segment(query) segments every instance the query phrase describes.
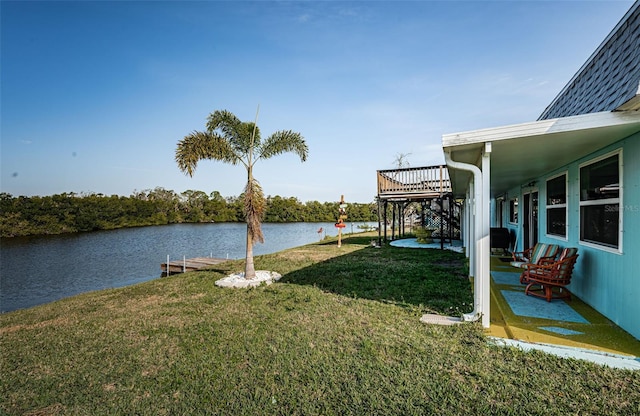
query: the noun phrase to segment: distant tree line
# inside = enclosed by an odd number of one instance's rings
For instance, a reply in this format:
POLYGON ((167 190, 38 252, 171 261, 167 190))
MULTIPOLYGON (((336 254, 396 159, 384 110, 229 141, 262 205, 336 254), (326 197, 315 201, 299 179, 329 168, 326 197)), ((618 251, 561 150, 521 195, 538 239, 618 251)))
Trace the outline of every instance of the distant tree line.
MULTIPOLYGON (((81 232, 141 226, 160 225, 178 223, 239 222, 245 221, 242 213, 243 196, 225 198, 217 190, 208 195, 201 191, 189 190, 179 194, 171 190, 158 187, 152 190, 136 191, 129 197, 113 195, 109 196, 98 193, 65 193, 48 196, 15 197, 7 193, 0 193, 0 236, 4 237, 81 232)), ((332 222, 337 220, 338 210, 338 202, 322 202, 312 201, 304 203, 293 197, 268 196, 264 222, 280 223, 289 222, 332 222)), ((376 203, 351 203, 348 208, 348 221, 359 222, 377 221, 376 203)))

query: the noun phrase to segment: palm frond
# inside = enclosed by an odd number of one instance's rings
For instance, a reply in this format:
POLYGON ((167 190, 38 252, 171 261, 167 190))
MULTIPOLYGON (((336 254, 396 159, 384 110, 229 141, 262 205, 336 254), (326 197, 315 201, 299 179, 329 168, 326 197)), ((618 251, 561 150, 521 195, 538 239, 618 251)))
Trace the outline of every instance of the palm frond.
POLYGON ((287 152, 291 152, 297 154, 300 158, 302 162, 306 161, 308 154, 308 147, 304 139, 301 134, 290 130, 285 130, 281 131, 278 131, 269 136, 258 148, 256 160, 261 158, 266 159, 287 152))
POLYGON ((244 193, 244 211, 249 232, 253 243, 259 242, 264 243, 264 237, 261 228, 261 222, 266 211, 266 201, 261 187, 257 180, 250 178, 247 183, 244 193))
POLYGON ((207 117, 207 131, 213 135, 218 130, 221 132, 223 137, 232 137, 236 135, 237 126, 241 125, 243 123, 234 114, 226 110, 216 110, 207 117))
MULTIPOLYGON (((233 114, 226 110, 219 110, 212 113, 208 116, 207 131, 211 134, 218 134, 225 138, 229 141, 235 152, 239 155, 246 156, 251 146, 251 138, 254 129, 255 123, 251 122, 242 122, 233 114)), ((259 128, 256 128, 256 132, 254 142, 254 147, 258 145, 261 141, 259 128)))
MULTIPOLYGON (((234 147, 238 153, 242 153, 242 154, 247 156, 252 146, 252 137, 254 130, 255 123, 251 122, 243 122, 237 129, 237 136, 233 138, 232 142, 234 147)), ((253 148, 256 149, 259 145, 261 141, 260 132, 259 127, 255 126, 255 137, 253 141, 253 148)))
POLYGON ((180 170, 192 177, 199 160, 210 159, 216 160, 236 165, 239 161, 238 155, 234 151, 229 142, 219 135, 206 132, 194 131, 178 142, 175 155, 175 159, 180 170))

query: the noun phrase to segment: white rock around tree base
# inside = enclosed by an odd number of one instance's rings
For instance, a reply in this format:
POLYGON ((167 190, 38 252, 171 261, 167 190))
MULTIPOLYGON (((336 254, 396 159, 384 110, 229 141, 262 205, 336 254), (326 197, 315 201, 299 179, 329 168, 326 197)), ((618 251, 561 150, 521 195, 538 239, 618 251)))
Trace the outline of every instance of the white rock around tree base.
POLYGON ((232 274, 216 281, 215 285, 222 287, 242 288, 258 286, 262 284, 270 285, 273 282, 278 280, 282 277, 279 273, 270 271, 258 270, 256 273, 256 277, 252 279, 244 279, 244 272, 232 274))

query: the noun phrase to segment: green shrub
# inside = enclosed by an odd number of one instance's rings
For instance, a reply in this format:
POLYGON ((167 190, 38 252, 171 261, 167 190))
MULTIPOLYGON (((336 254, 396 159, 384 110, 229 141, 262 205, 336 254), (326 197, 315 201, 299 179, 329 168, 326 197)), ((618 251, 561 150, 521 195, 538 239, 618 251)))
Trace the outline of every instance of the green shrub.
POLYGON ((429 243, 433 242, 432 236, 433 230, 433 229, 425 227, 420 227, 415 229, 415 234, 419 243, 429 243))

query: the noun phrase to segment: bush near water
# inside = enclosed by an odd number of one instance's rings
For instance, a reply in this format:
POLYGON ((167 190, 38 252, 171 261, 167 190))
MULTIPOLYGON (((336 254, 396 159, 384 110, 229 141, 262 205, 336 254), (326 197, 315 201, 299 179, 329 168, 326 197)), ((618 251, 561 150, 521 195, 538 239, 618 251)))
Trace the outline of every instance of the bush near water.
MULTIPOLYGON (((131 227, 180 223, 244 222, 242 207, 243 196, 224 197, 217 191, 207 194, 202 191, 188 190, 180 194, 160 187, 151 190, 138 191, 128 197, 115 195, 108 196, 97 193, 65 193, 48 196, 16 197, 6 193, 0 193, 0 236, 4 237, 81 232, 131 227)), ((281 223, 288 222, 331 222, 337 220, 338 210, 338 202, 325 202, 311 201, 303 203, 294 197, 267 196, 267 211, 263 222, 281 223)), ((348 209, 349 221, 358 222, 377 221, 376 203, 350 203, 348 209)))

